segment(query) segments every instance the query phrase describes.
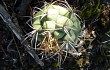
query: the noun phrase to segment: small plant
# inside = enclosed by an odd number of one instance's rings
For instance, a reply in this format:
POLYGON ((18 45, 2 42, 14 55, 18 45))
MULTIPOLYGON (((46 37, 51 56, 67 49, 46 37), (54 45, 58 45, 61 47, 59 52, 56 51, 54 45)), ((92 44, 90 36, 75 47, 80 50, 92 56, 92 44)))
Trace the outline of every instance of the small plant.
POLYGON ((32 41, 31 39, 32 45, 36 48, 34 49, 40 52, 40 55, 42 55, 42 59, 45 59, 52 58, 58 55, 58 59, 57 57, 59 64, 63 60, 67 57, 67 53, 71 54, 72 55, 78 56, 82 54, 80 52, 79 54, 75 47, 77 45, 78 41, 78 36, 80 35, 81 29, 80 22, 78 18, 78 15, 77 14, 73 12, 72 8, 70 7, 66 1, 62 2, 61 2, 56 1, 51 4, 46 4, 42 9, 38 8, 36 8, 40 10, 40 11, 34 14, 33 17, 33 23, 32 25, 33 31, 28 34, 31 35, 32 35, 32 41), (63 55, 65 55, 65 58, 63 59, 62 56, 63 55), (40 44, 37 43, 40 42, 40 44), (39 46, 41 47, 38 47, 39 46))

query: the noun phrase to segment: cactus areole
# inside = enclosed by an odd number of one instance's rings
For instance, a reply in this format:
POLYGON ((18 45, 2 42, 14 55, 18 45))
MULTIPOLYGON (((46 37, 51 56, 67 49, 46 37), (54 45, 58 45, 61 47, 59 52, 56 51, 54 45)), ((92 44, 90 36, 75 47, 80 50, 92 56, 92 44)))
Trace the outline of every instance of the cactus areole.
MULTIPOLYGON (((45 6, 45 7, 35 14, 34 13, 33 20, 33 28, 35 29, 40 33, 41 33, 45 31, 49 31, 51 33, 52 37, 56 38, 58 41, 58 42, 69 41, 74 42, 72 41, 76 42, 79 35, 81 31, 80 21, 79 20, 76 16, 74 12, 73 14, 72 10, 71 12, 70 9, 62 6, 56 5, 47 5, 49 6, 45 6)), ((40 34, 39 33, 38 37, 39 42, 40 40, 43 36, 40 34)))

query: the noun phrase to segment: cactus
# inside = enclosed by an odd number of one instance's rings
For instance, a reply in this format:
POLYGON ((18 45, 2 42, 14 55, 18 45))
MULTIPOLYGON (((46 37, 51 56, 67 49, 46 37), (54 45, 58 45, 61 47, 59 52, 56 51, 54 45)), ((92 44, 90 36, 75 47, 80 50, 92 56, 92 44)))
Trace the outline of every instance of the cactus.
POLYGON ((48 50, 50 47, 50 50, 44 52, 49 53, 51 51, 53 53, 52 51, 58 52, 58 50, 63 51, 63 52, 67 51, 71 49, 71 51, 77 53, 77 50, 73 47, 75 47, 76 44, 77 46, 78 37, 81 31, 81 28, 79 18, 78 20, 77 16, 71 9, 67 4, 67 6, 63 6, 51 4, 48 5, 47 5, 42 9, 40 9, 40 11, 34 14, 33 19, 33 29, 36 30, 37 34, 38 33, 37 37, 37 41, 40 41, 41 42, 41 46, 40 48, 44 49, 42 50, 47 50, 46 46, 48 45, 48 50), (57 49, 57 50, 54 49, 58 48, 57 49), (56 46, 58 47, 55 47, 56 46))

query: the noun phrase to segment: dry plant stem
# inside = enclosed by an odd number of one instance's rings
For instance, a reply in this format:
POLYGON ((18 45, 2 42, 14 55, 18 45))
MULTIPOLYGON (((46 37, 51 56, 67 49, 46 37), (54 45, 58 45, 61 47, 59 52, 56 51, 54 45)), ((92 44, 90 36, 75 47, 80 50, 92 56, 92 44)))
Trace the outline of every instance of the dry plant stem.
POLYGON ((13 41, 13 39, 12 39, 7 46, 7 51, 10 52, 10 49, 9 48, 13 41))
MULTIPOLYGON (((5 51, 1 45, 0 46, 0 47, 2 51, 5 55, 6 57, 7 55, 5 51)), ((1 51, 0 50, 0 52, 1 52, 1 51)))
POLYGON ((16 41, 15 40, 13 35, 13 39, 14 41, 16 46, 15 46, 18 52, 20 59, 20 61, 23 67, 22 57, 17 45, 16 41))
MULTIPOLYGON (((0 6, 0 16, 3 20, 5 25, 10 28, 10 29, 21 42, 22 42, 23 36, 18 30, 21 28, 17 28, 12 21, 11 22, 10 16, 1 4, 0 6)), ((22 43, 24 44, 22 45, 24 45, 27 52, 33 57, 36 62, 37 63, 41 65, 42 67, 44 65, 42 61, 41 62, 38 56, 35 51, 31 48, 27 41, 26 41, 22 43)))
POLYGON ((59 51, 59 49, 60 49, 56 40, 57 39, 52 38, 52 37, 49 31, 47 31, 43 32, 47 34, 46 35, 42 42, 41 43, 40 49, 41 47, 42 51, 43 49, 45 53, 48 53, 52 51, 52 53, 55 52, 59 51))

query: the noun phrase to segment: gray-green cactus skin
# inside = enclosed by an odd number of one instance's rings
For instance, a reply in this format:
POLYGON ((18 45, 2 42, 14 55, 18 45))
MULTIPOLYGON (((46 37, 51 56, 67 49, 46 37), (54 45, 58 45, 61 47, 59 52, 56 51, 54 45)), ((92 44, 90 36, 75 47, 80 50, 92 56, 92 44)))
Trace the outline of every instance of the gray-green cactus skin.
MULTIPOLYGON (((79 20, 73 12, 68 9, 70 8, 66 8, 58 5, 47 5, 49 6, 45 6, 42 10, 41 8, 41 11, 37 12, 33 17, 33 28, 37 30, 38 30, 39 33, 41 33, 45 31, 49 31, 51 33, 52 37, 56 38, 59 43, 63 42, 64 41, 68 41, 76 43, 77 41, 77 39, 81 31, 80 21, 79 20)), ((38 40, 41 41, 43 36, 40 34, 38 36, 38 40)))

